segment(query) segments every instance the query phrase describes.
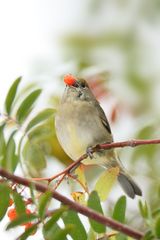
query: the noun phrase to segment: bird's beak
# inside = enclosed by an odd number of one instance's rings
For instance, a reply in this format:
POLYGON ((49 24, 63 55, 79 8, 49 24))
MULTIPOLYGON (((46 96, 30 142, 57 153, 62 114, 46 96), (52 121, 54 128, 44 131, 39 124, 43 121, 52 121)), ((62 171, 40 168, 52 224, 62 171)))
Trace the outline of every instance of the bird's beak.
POLYGON ((72 85, 67 85, 67 87, 76 89, 79 90, 77 89, 82 87, 81 86, 79 82, 78 81, 74 81, 76 82, 72 85))

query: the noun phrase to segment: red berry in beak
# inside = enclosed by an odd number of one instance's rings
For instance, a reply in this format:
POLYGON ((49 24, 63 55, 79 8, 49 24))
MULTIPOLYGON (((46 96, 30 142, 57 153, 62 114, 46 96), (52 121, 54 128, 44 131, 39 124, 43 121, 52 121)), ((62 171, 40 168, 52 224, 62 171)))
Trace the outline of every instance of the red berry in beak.
POLYGON ((69 86, 73 86, 75 84, 76 80, 74 76, 70 74, 69 74, 65 76, 64 77, 64 82, 69 86))

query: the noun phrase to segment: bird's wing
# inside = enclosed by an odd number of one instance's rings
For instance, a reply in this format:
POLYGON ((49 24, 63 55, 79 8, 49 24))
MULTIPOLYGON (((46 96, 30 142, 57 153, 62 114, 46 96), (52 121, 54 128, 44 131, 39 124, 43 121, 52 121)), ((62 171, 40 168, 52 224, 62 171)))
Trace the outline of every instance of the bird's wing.
POLYGON ((105 114, 98 101, 96 101, 96 108, 98 109, 98 113, 100 118, 103 125, 107 130, 109 134, 113 134, 111 133, 111 129, 109 123, 105 114))

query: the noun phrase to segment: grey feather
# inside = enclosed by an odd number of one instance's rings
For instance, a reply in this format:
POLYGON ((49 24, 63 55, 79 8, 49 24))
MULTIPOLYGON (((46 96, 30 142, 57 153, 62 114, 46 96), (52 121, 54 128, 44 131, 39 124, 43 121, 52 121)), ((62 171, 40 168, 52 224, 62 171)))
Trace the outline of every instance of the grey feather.
MULTIPOLYGON (((85 80, 80 79, 76 79, 73 85, 67 85, 64 93, 59 110, 57 112, 55 119, 55 124, 57 136, 61 145, 67 154, 74 160, 75 160, 85 153, 88 148, 94 146, 98 144, 109 143, 113 142, 113 138, 110 126, 106 116, 98 101, 96 99, 85 80)), ((125 171, 114 149, 108 149, 95 153, 95 157, 91 160, 86 159, 82 162, 85 164, 96 164, 106 168, 119 167, 120 171, 118 178, 119 181, 126 194, 133 199, 137 195, 141 196, 142 194, 141 190, 128 174, 125 171)))
POLYGON ((142 196, 142 192, 140 188, 138 186, 134 181, 128 174, 124 173, 121 172, 118 177, 118 180, 123 189, 127 195, 133 199, 134 199, 136 195, 141 196, 142 196))

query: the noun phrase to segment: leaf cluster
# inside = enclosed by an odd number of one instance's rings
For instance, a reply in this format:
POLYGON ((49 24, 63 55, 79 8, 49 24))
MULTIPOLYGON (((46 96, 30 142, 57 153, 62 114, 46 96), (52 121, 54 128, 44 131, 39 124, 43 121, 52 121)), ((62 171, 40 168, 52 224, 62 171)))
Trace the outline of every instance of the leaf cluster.
MULTIPOLYGON (((39 175, 46 166, 47 155, 51 155, 51 151, 47 147, 46 143, 55 139, 55 133, 52 126, 55 110, 50 108, 44 109, 31 118, 32 111, 43 90, 39 89, 31 90, 31 92, 23 91, 23 97, 20 98, 17 93, 21 82, 21 77, 15 80, 9 90, 4 104, 5 108, 5 113, 0 115, 3 119, 0 128, 0 167, 5 169, 9 172, 14 173, 19 163, 23 169, 23 164, 25 164, 29 174, 34 176, 39 175), (23 128, 23 134, 17 141, 17 135, 23 128)), ((110 228, 105 226, 94 219, 83 220, 79 214, 65 206, 62 206, 49 210, 49 207, 52 206, 52 193, 49 191, 37 197, 37 193, 34 188, 34 185, 30 187, 30 196, 27 197, 31 199, 31 205, 34 210, 30 215, 26 214, 26 198, 21 192, 18 187, 11 186, 10 182, 3 180, 0 184, 0 220, 2 220, 10 207, 9 202, 11 197, 17 213, 17 218, 7 224, 7 230, 12 228, 19 227, 27 222, 31 222, 32 226, 25 230, 17 239, 26 239, 32 234, 41 228, 44 239, 51 240, 62 239, 85 240, 112 239, 123 240, 132 239, 119 232, 113 232, 110 228), (86 227, 86 222, 89 227, 86 227)), ((113 168, 108 171, 104 171, 96 183, 93 191, 86 196, 84 192, 75 192, 75 200, 80 203, 87 206, 100 214, 105 215, 105 205, 100 202, 106 200, 118 174, 118 169, 113 168)), ((140 217, 143 222, 146 233, 144 239, 149 240, 156 238, 160 238, 160 212, 159 208, 152 212, 148 204, 139 202, 140 217)), ((126 212, 127 201, 125 196, 121 196, 110 208, 109 214, 111 218, 122 223, 127 223, 126 212)), ((85 176, 83 170, 79 168, 76 171, 79 181, 86 191, 88 190, 85 176)), ((144 153, 139 150, 135 154, 134 159, 144 153)), ((147 150, 151 158, 152 156, 154 149, 147 150)), ((64 155, 57 154, 59 159, 65 159, 64 155)), ((141 138, 147 129, 141 131, 140 136, 141 138)), ((57 140, 53 143, 57 146, 57 140)), ((149 127, 146 131, 150 131, 149 127)), ((56 156, 56 151, 53 155, 56 156)))

